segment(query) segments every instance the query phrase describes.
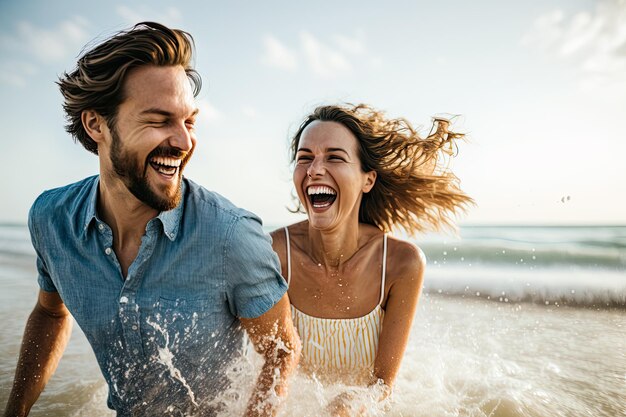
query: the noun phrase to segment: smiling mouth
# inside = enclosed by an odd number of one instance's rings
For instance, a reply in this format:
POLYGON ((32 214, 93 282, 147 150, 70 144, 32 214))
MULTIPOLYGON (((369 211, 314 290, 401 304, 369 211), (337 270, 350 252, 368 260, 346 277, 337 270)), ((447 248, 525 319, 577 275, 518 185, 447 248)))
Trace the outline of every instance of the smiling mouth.
POLYGON ((310 186, 307 190, 307 194, 310 202, 313 208, 326 208, 331 206, 335 201, 337 196, 337 192, 331 188, 327 186, 310 186))
POLYGON ((173 176, 177 172, 181 165, 182 161, 181 159, 174 158, 170 157, 158 156, 154 156, 149 161, 150 165, 158 172, 164 175, 169 176, 173 176))

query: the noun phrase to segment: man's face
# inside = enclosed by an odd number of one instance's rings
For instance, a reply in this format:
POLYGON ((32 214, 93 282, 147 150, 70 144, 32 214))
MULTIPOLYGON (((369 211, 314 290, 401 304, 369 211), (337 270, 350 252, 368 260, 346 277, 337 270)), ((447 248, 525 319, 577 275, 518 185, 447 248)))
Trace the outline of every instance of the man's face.
POLYGON ((110 126, 111 140, 109 150, 110 174, 122 182, 135 197, 148 206, 159 211, 169 210, 177 206, 181 198, 181 181, 184 167, 192 155, 196 141, 194 125, 197 112, 191 87, 183 68, 179 66, 162 67, 152 66, 145 66, 133 70, 127 77, 124 88, 125 99, 118 109, 115 126, 110 126))

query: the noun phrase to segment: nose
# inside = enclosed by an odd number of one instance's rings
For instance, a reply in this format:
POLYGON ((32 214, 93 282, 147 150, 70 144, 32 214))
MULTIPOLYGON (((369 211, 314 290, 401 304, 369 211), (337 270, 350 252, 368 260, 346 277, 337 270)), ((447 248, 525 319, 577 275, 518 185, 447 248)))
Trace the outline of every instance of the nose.
POLYGON ((307 175, 312 178, 315 177, 320 177, 324 175, 325 171, 325 166, 323 160, 320 158, 314 158, 307 170, 307 175))
POLYGON ((188 152, 194 147, 195 143, 195 135, 192 128, 188 127, 186 123, 182 123, 181 125, 177 125, 173 130, 170 137, 168 141, 170 146, 180 149, 181 151, 188 152))

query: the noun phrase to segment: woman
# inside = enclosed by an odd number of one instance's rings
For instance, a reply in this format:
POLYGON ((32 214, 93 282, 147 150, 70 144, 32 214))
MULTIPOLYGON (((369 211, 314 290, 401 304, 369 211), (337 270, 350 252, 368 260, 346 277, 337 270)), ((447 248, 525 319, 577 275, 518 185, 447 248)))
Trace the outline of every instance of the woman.
MULTIPOLYGON (((293 181, 303 210, 309 219, 272 232, 273 246, 281 261, 283 274, 287 278, 294 322, 302 340, 301 369, 323 381, 338 381, 351 385, 381 385, 390 389, 397 375, 407 343, 423 280, 425 258, 418 246, 386 234, 394 227, 411 233, 453 224, 448 216, 472 201, 457 187, 457 178, 441 166, 442 156, 453 154, 454 142, 460 135, 447 131, 448 121, 438 120, 436 132, 423 140, 405 119, 387 119, 382 113, 364 105, 319 107, 305 119, 292 140, 293 181)), ((335 415, 341 415, 348 399, 342 396, 333 405, 335 415)))

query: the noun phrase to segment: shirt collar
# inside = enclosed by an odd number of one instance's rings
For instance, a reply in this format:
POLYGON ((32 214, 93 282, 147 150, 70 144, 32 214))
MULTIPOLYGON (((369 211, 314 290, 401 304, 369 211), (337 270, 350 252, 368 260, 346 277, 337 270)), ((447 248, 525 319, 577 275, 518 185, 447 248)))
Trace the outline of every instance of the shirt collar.
MULTIPOLYGON (((186 193, 187 185, 184 179, 181 182, 181 202, 172 210, 160 212, 156 218, 161 221, 165 235, 172 241, 174 241, 178 233, 179 227, 182 217, 184 202, 184 197, 186 193)), ((87 198, 87 204, 83 220, 83 235, 86 236, 87 231, 92 222, 97 219, 97 201, 99 186, 99 176, 96 176, 87 198)))
POLYGON ((165 235, 172 241, 176 239, 181 221, 183 211, 187 185, 184 179, 181 182, 181 195, 182 197, 180 203, 174 208, 168 211, 160 212, 157 218, 161 221, 165 235))
POLYGON ((83 223, 83 236, 87 236, 86 235, 88 228, 94 219, 97 219, 97 199, 99 187, 99 176, 95 176, 93 179, 93 183, 87 197, 87 203, 86 208, 84 212, 83 223))

